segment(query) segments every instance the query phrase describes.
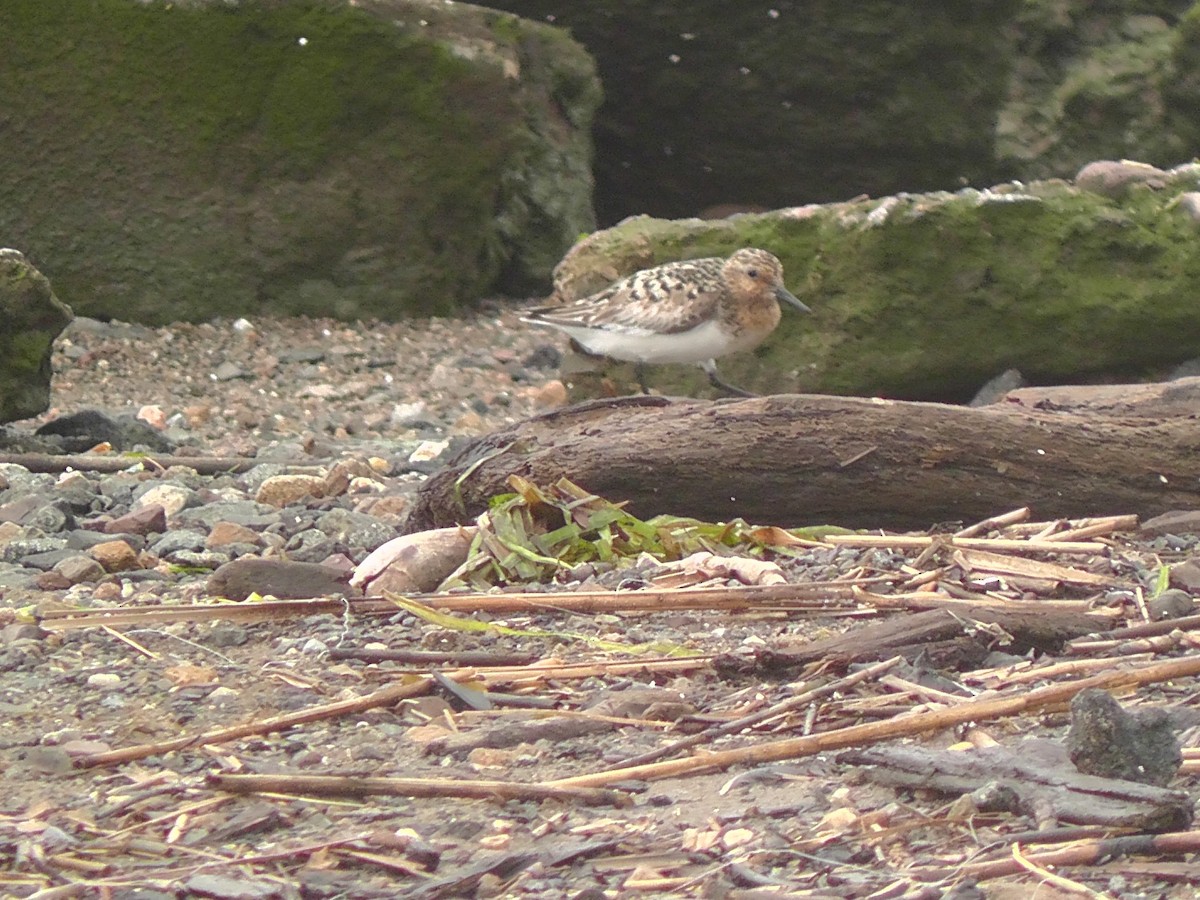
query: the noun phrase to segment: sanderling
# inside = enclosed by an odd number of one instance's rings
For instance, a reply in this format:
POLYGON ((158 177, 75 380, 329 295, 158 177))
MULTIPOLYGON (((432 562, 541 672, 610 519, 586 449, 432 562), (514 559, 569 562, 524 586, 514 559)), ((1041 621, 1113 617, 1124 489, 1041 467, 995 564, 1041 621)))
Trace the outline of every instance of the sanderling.
POLYGON ((811 310, 784 287, 780 260, 762 249, 743 248, 726 258, 715 257, 678 261, 639 271, 618 281, 602 291, 568 305, 527 310, 521 321, 555 328, 567 334, 588 353, 636 363, 639 383, 646 390, 642 372, 643 364, 686 363, 700 365, 713 385, 735 395, 754 396, 722 380, 716 368, 715 358, 756 347, 775 329, 781 319, 780 300, 807 314, 811 310))

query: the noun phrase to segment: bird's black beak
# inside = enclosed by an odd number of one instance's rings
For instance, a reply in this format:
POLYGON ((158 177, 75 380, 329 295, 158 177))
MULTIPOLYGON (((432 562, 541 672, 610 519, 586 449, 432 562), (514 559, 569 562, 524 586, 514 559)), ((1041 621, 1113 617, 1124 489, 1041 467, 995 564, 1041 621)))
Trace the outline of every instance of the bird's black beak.
POLYGON ((803 313, 811 313, 811 309, 802 302, 784 287, 780 286, 775 289, 776 296, 779 300, 788 304, 803 313))

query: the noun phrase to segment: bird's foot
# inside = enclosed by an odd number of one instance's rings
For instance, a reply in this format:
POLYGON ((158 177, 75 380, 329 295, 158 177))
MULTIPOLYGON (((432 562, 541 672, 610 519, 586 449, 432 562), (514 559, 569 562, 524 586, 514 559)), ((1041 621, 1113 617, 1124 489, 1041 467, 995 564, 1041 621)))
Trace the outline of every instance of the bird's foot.
POLYGON ((748 398, 753 398, 759 396, 729 383, 722 378, 716 369, 715 364, 711 363, 703 367, 708 377, 709 382, 715 387, 733 396, 748 398))

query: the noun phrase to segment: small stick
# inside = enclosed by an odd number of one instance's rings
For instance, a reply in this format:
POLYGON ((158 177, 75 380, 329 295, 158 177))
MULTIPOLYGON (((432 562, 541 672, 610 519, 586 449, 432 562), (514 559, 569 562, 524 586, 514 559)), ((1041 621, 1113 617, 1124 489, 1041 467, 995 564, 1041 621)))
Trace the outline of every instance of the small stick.
MULTIPOLYGON (((823 611, 842 608, 855 586, 892 583, 900 577, 891 575, 803 584, 741 585, 674 590, 602 591, 513 594, 406 594, 437 610, 474 612, 567 611, 581 612, 652 611, 692 609, 747 609, 762 608, 792 610, 812 608, 823 611)), ((55 610, 44 613, 39 624, 46 629, 58 631, 102 625, 142 624, 223 619, 242 621, 277 620, 323 613, 342 615, 348 606, 352 615, 395 614, 397 607, 388 600, 373 598, 312 598, 241 603, 220 603, 165 605, 152 608, 118 607, 107 610, 55 610)))
POLYGON ((548 782, 555 786, 598 786, 629 779, 653 779, 725 769, 736 764, 755 764, 800 758, 827 751, 870 744, 899 737, 911 736, 971 722, 1004 717, 1069 701, 1079 691, 1092 687, 1107 688, 1154 683, 1200 674, 1200 654, 1150 665, 1100 674, 1073 682, 1053 684, 1013 696, 988 697, 922 713, 905 715, 885 721, 860 724, 817 734, 754 745, 748 747, 657 763, 612 769, 548 782))
POLYGON ((1095 891, 1083 884, 1053 873, 1042 865, 1035 862, 1026 857, 1019 844, 1014 842, 1010 849, 1012 858, 1020 867, 1037 876, 1041 881, 1050 883, 1068 893, 1078 893, 1097 898, 1103 898, 1109 896, 1095 891))
POLYGON ((533 654, 507 653, 484 651, 429 651, 401 649, 329 648, 328 657, 333 660, 357 660, 365 662, 393 661, 402 663, 420 665, 435 665, 447 663, 462 666, 492 667, 497 666, 529 665, 538 659, 533 654))
POLYGON ((157 661, 161 659, 161 655, 155 652, 150 650, 139 643, 115 630, 110 626, 106 625, 102 626, 104 631, 114 638, 125 643, 137 651, 152 660, 157 661))
POLYGON ((957 539, 973 537, 982 533, 1027 520, 1031 510, 1027 507, 1022 507, 1008 512, 985 519, 954 533, 953 537, 957 539))
POLYGON ((213 730, 169 740, 138 745, 121 749, 84 755, 74 760, 77 768, 113 765, 186 748, 227 742, 252 735, 268 734, 311 722, 364 711, 391 704, 427 692, 433 680, 428 675, 410 680, 391 684, 365 696, 312 707, 307 709, 233 727, 213 730))
POLYGON ((1185 632, 1200 629, 1200 615, 1148 622, 1117 629, 1104 633, 1108 636, 1102 640, 1091 640, 1085 637, 1069 641, 1065 646, 1066 651, 1078 653, 1106 651, 1122 644, 1127 640, 1160 636, 1177 632, 1185 632))
POLYGON ((909 548, 924 548, 936 541, 941 541, 947 546, 966 549, 1091 554, 1101 553, 1111 549, 1107 544, 1095 542, 1062 541, 972 538, 960 538, 950 535, 917 536, 909 535, 876 536, 875 535, 828 535, 823 538, 825 543, 852 547, 909 548))
POLYGON ((1003 686, 1023 684, 1035 681, 1053 680, 1062 675, 1077 675, 1115 668, 1120 665, 1126 665, 1132 661, 1149 661, 1153 654, 1146 653, 1142 660, 1133 660, 1127 657, 1121 659, 1107 658, 1080 660, 1071 660, 1043 666, 1024 668, 1002 677, 997 673, 1004 670, 987 670, 965 673, 961 678, 975 682, 986 682, 990 677, 1001 682, 1003 686))
POLYGON ((866 667, 848 676, 789 698, 781 702, 703 731, 672 743, 621 761, 618 765, 622 768, 642 765, 680 752, 703 743, 709 743, 721 736, 737 733, 754 725, 803 707, 818 699, 840 692, 879 675, 903 661, 903 657, 898 656, 866 667))
MULTIPOLYGON (((1091 865, 1132 854, 1179 854, 1194 853, 1200 849, 1200 830, 1159 834, 1141 834, 1091 841, 1083 841, 1063 849, 1028 855, 1028 859, 1040 868, 1058 868, 1075 865, 1091 865)), ((912 868, 905 871, 910 877, 924 881, 936 881, 948 878, 971 878, 982 880, 1000 877, 1022 871, 1022 867, 1013 859, 1009 858, 950 867, 912 868)))
POLYGON ((207 811, 221 805, 231 798, 213 797, 206 799, 187 804, 183 807, 153 818, 141 821, 116 831, 104 833, 105 838, 109 840, 137 831, 151 828, 156 825, 177 819, 182 815, 189 815, 199 812, 207 811))
POLYGON ((448 779, 314 775, 258 775, 212 774, 207 777, 208 783, 215 788, 235 793, 268 793, 284 795, 363 797, 374 795, 418 797, 449 797, 471 799, 532 800, 570 800, 592 805, 630 806, 631 801, 628 795, 621 791, 492 780, 471 781, 448 779))
MULTIPOLYGON (((165 455, 115 455, 85 454, 63 455, 17 453, 13 454, 0 454, 0 464, 14 464, 36 473, 60 473, 70 469, 108 473, 120 472, 135 466, 152 467, 161 471, 172 466, 184 466, 194 469, 200 474, 243 473, 268 461, 275 463, 280 461, 242 457, 200 457, 165 455)), ((335 460, 305 460, 294 464, 308 467, 332 464, 335 460)))
POLYGON ((919 697, 926 702, 947 705, 954 705, 970 701, 971 697, 952 694, 908 681, 896 675, 887 675, 880 679, 880 684, 900 692, 919 697))
POLYGON ((1045 611, 1049 609, 1087 611, 1091 608, 1086 600, 1022 600, 1007 598, 999 599, 986 595, 971 594, 966 597, 948 596, 927 592, 916 592, 901 594, 877 594, 858 589, 853 596, 858 602, 869 604, 878 609, 900 609, 920 611, 943 608, 950 609, 977 608, 981 607, 1011 610, 1027 609, 1033 611, 1045 611))
POLYGON ((953 558, 968 572, 980 571, 995 574, 1033 577, 1077 585, 1097 587, 1105 587, 1127 583, 1122 579, 1059 564, 994 553, 976 549, 958 549, 953 558))
POLYGON ((1047 536, 1045 540, 1053 542, 1064 541, 1077 541, 1092 537, 1116 532, 1133 531, 1138 527, 1138 515, 1125 515, 1092 520, 1082 520, 1073 528, 1047 536))

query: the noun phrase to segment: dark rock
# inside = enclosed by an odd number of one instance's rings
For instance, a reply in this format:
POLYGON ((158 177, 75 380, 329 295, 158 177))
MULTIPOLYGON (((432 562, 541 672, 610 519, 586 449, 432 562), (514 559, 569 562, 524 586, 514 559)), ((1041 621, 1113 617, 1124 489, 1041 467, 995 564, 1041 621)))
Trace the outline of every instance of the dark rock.
POLYGON ((333 509, 319 517, 315 524, 318 529, 340 545, 353 550, 371 550, 395 536, 397 532, 395 527, 373 516, 342 509, 333 509))
POLYGON ((1071 725, 1067 738, 1067 746, 1071 760, 1082 773, 1162 786, 1170 782, 1182 763, 1182 756, 1169 714, 1164 709, 1152 708, 1128 714, 1105 690, 1093 688, 1080 691, 1071 702, 1071 725))
POLYGON ((289 558, 304 562, 317 564, 323 559, 337 552, 337 543, 317 529, 306 529, 293 534, 283 546, 289 558))
POLYGON ((1170 567, 1169 576, 1169 583, 1171 587, 1179 589, 1193 595, 1200 594, 1200 563, 1191 559, 1170 567))
POLYGON ((541 344, 530 353, 521 361, 523 366, 531 369, 548 370, 556 369, 562 363, 562 353, 556 346, 549 344, 541 344))
POLYGON ((24 640, 43 640, 48 633, 35 623, 27 623, 15 622, 0 628, 0 644, 9 644, 24 640))
POLYGON ((1195 534, 1200 535, 1200 510, 1175 510, 1153 517, 1142 522, 1139 530, 1141 535, 1145 537, 1153 537, 1171 534, 1195 534))
POLYGON ((312 563, 256 558, 242 558, 223 565, 208 578, 207 589, 209 594, 241 602, 252 594, 269 595, 282 599, 319 597, 330 594, 349 595, 358 593, 348 585, 349 576, 345 573, 312 563))
POLYGON ((1191 595, 1185 591, 1176 589, 1167 589, 1147 603, 1147 610, 1151 620, 1156 621, 1183 617, 1191 614, 1195 608, 1195 603, 1191 595))
POLYGON ((21 564, 27 567, 45 570, 51 570, 61 562, 67 559, 80 555, 78 551, 64 548, 24 554, 19 557, 21 564))
POLYGON ((305 348, 295 348, 278 354, 280 363, 304 363, 308 364, 322 362, 326 356, 326 352, 324 348, 318 347, 309 347, 305 348))
POLYGON ((231 622, 215 622, 208 630, 205 641, 208 646, 225 648, 244 645, 249 639, 249 633, 245 627, 231 622))
POLYGON ((34 583, 39 590, 46 591, 55 591, 64 590, 72 586, 73 583, 70 578, 58 571, 56 565, 56 569, 42 572, 37 576, 34 583))
POLYGON ((279 885, 265 879, 252 879, 245 876, 232 877, 218 874, 199 874, 191 876, 183 886, 190 896, 209 898, 216 900, 274 900, 285 896, 279 885))
POLYGON ((122 540, 136 550, 141 550, 145 548, 146 542, 144 536, 120 531, 110 533, 81 529, 77 529, 69 534, 67 538, 67 547, 80 550, 89 550, 98 545, 117 539, 122 540))
POLYGON ((101 565, 89 557, 80 555, 71 557, 61 561, 54 566, 53 571, 62 576, 71 585, 83 582, 97 581, 104 577, 106 573, 101 565))
POLYGON ((175 529, 165 533, 150 546, 150 551, 156 555, 163 557, 182 550, 199 551, 204 549, 207 535, 203 532, 181 529, 175 529))
POLYGON ((0 505, 0 522, 10 522, 18 524, 22 524, 46 503, 45 498, 35 495, 28 495, 7 503, 0 505))
POLYGON ((46 746, 35 746, 26 751, 24 758, 25 763, 39 772, 54 775, 65 775, 73 769, 73 762, 69 754, 60 747, 46 746))
POLYGON ((717 205, 769 206, 838 199, 866 192, 875 195, 999 176, 994 136, 996 120, 1014 75, 1014 18, 1020 4, 955 5, 937 25, 911 5, 779 4, 770 13, 765 5, 658 0, 652 5, 615 2, 562 3, 557 0, 486 0, 486 4, 536 19, 551 17, 596 55, 606 96, 595 125, 598 212, 605 223, 642 213, 678 219, 717 205), (939 60, 938 77, 931 79, 931 60, 939 60))
POLYGON ((129 534, 146 535, 150 533, 164 533, 167 528, 167 518, 164 508, 158 504, 148 504, 113 519, 105 524, 104 531, 109 534, 129 534))
POLYGON ((55 297, 48 280, 15 249, 0 249, 0 379, 0 423, 32 417, 44 411, 50 405, 51 357, 53 341, 72 318, 72 310, 55 297))
POLYGON ((219 364, 212 373, 212 378, 218 382, 223 382, 242 379, 249 379, 251 374, 239 366, 231 362, 226 361, 219 364))
POLYGON ((111 417, 97 410, 84 410, 79 412, 59 417, 44 424, 36 430, 35 435, 55 438, 65 452, 74 453, 83 452, 98 444, 107 443, 120 452, 133 450, 141 446, 157 452, 172 452, 174 444, 152 427, 129 415, 111 417))

